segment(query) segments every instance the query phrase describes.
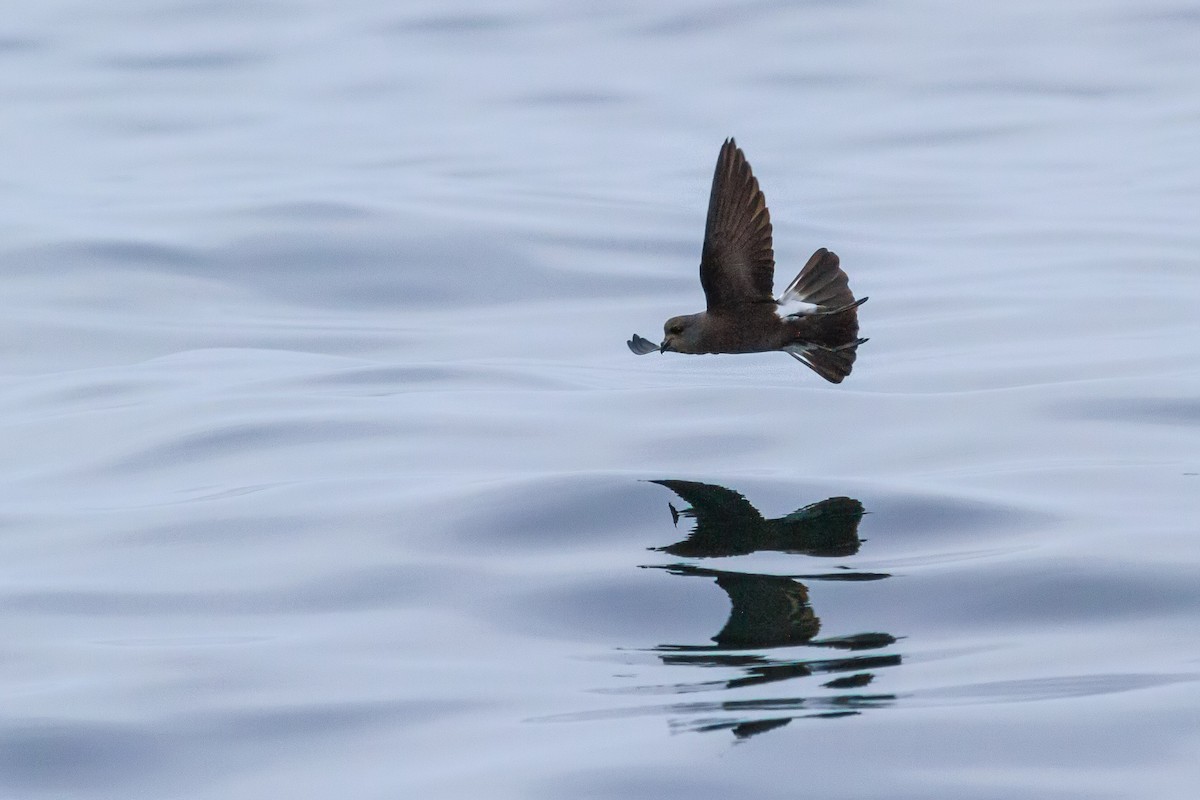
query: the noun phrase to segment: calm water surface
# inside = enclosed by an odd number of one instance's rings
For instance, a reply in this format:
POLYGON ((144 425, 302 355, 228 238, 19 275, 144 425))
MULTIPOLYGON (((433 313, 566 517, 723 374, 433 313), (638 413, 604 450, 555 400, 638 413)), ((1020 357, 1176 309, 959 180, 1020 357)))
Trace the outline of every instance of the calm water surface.
POLYGON ((0 20, 0 270, 0 621, 0 795, 16 797, 491 797, 1192 798, 1200 775, 1200 315, 1200 13, 1179 2, 1018 2, 987 9, 932 3, 697 3, 77 2, 26 3, 0 20), (633 358, 623 341, 703 305, 696 270, 713 159, 728 134, 744 146, 772 206, 781 284, 821 245, 837 250, 860 296, 865 344, 849 381, 831 387, 783 355, 633 358))

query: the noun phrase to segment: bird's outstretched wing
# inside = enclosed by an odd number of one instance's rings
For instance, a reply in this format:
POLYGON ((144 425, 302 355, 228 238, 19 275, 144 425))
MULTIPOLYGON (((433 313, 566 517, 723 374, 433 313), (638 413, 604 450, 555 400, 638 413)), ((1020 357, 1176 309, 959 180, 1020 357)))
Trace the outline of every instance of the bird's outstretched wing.
POLYGON ((722 146, 716 166, 710 199, 700 269, 700 277, 709 312, 727 310, 744 304, 772 302, 774 261, 771 223, 764 196, 743 153, 731 137, 722 146))

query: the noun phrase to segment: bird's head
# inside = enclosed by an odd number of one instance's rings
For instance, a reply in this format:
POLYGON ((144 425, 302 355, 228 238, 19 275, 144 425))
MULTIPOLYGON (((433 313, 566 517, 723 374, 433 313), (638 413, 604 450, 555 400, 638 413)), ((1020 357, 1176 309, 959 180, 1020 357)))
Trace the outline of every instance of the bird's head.
POLYGON ((683 353, 698 353, 703 351, 699 348, 700 332, 700 314, 671 317, 664 325, 664 338, 660 348, 660 352, 673 351, 683 353))

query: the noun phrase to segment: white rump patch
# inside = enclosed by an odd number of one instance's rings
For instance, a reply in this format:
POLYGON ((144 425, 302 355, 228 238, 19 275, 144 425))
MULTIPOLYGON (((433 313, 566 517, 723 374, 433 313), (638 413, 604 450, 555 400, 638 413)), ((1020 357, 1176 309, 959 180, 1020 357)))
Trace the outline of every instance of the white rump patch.
POLYGON ((786 293, 777 303, 776 313, 781 318, 786 318, 792 316, 812 314, 820 310, 820 306, 802 301, 793 295, 789 297, 786 293))

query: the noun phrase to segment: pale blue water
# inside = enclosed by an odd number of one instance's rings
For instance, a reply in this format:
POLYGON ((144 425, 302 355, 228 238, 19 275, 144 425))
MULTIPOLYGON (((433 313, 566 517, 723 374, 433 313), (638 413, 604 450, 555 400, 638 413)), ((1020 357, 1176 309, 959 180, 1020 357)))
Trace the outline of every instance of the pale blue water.
POLYGON ((1192 798, 1200 775, 1200 268, 1200 14, 1188 3, 713 3, 55 2, 9 8, 0 23, 0 409, 0 692, 0 795, 27 798, 603 797, 1192 798), (784 355, 634 358, 623 343, 703 304, 696 269, 713 160, 729 134, 744 147, 772 206, 781 285, 819 245, 837 250, 859 296, 866 344, 848 382, 831 387, 784 355), (653 480, 697 482, 738 492, 760 518, 731 527, 653 480), (827 530, 812 515, 840 508, 827 530))

